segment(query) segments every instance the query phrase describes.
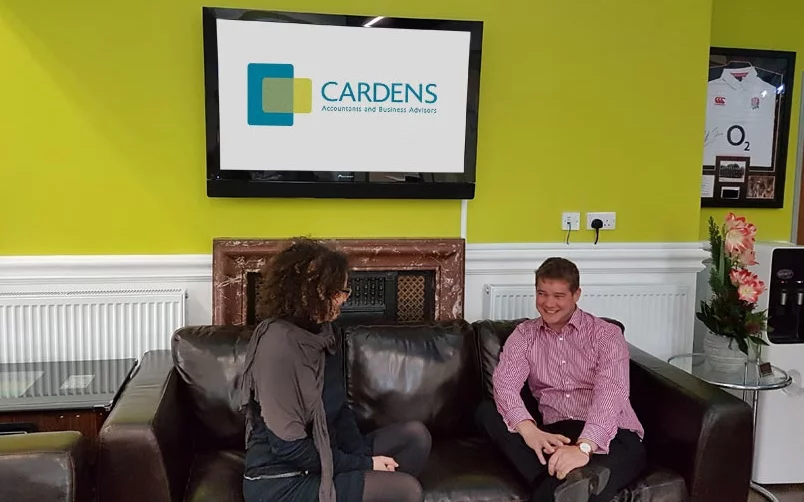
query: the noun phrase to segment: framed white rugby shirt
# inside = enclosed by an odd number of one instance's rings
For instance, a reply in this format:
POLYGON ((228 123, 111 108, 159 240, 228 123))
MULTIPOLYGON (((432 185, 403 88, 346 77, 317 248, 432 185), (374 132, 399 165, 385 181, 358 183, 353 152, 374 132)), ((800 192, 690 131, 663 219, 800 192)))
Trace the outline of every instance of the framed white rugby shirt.
POLYGON ((774 132, 776 113, 776 87, 760 78, 753 66, 742 68, 724 68, 721 77, 708 82, 706 124, 704 148, 703 166, 715 166, 717 156, 738 156, 749 157, 751 168, 773 168, 774 132))

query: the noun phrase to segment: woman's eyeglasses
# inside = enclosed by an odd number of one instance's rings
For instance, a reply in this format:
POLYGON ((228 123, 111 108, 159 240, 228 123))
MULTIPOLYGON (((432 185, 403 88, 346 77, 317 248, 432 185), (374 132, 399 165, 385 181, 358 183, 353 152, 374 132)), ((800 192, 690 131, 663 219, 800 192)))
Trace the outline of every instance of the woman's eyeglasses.
POLYGON ((352 289, 350 288, 344 288, 340 290, 340 292, 348 296, 350 296, 352 292, 352 289))

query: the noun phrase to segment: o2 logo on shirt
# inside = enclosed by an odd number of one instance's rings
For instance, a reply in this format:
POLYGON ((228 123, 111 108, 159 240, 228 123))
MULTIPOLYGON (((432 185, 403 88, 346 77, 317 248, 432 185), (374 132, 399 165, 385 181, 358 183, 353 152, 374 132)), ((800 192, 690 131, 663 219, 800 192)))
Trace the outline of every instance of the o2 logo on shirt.
POLYGON ((716 96, 713 101, 715 105, 724 106, 726 105, 726 98, 723 96, 716 96))
POLYGON ((746 141, 746 131, 742 126, 738 125, 732 125, 727 131, 726 138, 729 144, 733 146, 740 146, 744 145, 744 151, 750 151, 750 141, 746 141))

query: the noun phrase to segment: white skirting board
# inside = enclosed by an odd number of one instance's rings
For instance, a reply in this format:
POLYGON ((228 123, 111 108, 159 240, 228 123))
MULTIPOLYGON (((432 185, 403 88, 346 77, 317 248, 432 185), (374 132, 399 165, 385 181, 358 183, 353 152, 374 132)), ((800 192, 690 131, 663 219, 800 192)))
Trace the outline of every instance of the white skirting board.
MULTIPOLYGON (((590 245, 534 244, 467 244, 466 260, 465 317, 471 321, 483 318, 484 293, 490 286, 501 287, 533 285, 534 271, 547 256, 563 256, 574 261, 581 271, 581 286, 591 293, 585 304, 582 296, 581 305, 598 315, 617 318, 626 325, 626 338, 635 345, 662 358, 692 349, 696 278, 707 255, 699 242, 687 243, 631 243, 590 245)), ((210 324, 212 316, 212 255, 104 255, 100 256, 0 256, 0 293, 50 292, 92 290, 159 289, 182 289, 186 291, 186 323, 190 325, 210 324)))

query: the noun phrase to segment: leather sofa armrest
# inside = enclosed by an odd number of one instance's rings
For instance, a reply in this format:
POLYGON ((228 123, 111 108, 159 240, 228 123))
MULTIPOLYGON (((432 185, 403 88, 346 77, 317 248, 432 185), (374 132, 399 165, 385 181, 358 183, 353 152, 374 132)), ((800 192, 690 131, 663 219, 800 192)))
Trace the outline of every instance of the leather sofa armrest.
POLYGON ((0 500, 20 502, 82 501, 91 495, 86 442, 80 431, 60 431, 0 436, 0 500))
POLYGON ((121 394, 99 433, 98 502, 130 502, 146 500, 150 502, 177 502, 182 501, 194 453, 194 435, 179 376, 174 367, 171 350, 159 350, 146 353, 134 375, 121 394))
POLYGON ((738 398, 679 369, 631 345, 631 402, 646 431, 645 442, 651 464, 669 468, 681 474, 685 479, 691 502, 731 502, 747 499, 753 460, 753 415, 750 406, 738 398))

